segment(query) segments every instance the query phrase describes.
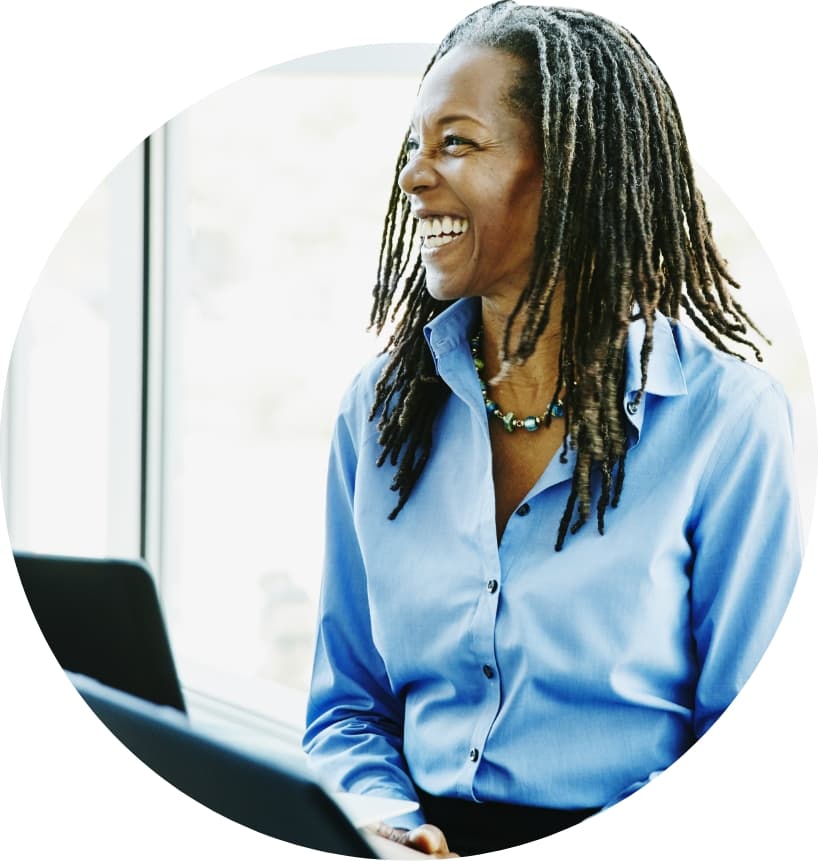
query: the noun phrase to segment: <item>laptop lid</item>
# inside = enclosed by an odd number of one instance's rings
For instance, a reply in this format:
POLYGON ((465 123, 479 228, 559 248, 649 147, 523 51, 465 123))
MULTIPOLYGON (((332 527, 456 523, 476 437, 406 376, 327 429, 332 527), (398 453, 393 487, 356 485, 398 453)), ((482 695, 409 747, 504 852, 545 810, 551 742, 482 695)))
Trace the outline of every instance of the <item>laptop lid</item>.
POLYGON ((25 594, 46 640, 62 668, 94 678, 104 684, 157 704, 170 706, 182 712, 186 711, 153 578, 143 562, 134 560, 78 558, 15 552, 14 556, 25 594))
POLYGON ((158 707, 79 675, 68 673, 70 679, 88 705, 107 728, 140 759, 159 775, 186 794, 216 812, 261 833, 311 849, 368 858, 377 857, 376 853, 322 787, 313 780, 305 765, 301 770, 291 760, 277 759, 272 753, 255 754, 242 747, 233 746, 193 727, 186 718, 173 709, 158 707))

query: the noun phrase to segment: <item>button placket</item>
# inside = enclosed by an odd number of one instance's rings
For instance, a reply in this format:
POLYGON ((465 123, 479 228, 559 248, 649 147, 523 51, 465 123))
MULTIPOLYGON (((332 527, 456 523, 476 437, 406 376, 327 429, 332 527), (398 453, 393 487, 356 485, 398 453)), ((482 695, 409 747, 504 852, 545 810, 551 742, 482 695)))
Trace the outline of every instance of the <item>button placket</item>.
POLYGON ((457 780, 458 790, 476 800, 476 788, 479 782, 480 766, 490 730, 499 712, 500 698, 499 674, 495 663, 495 634, 499 607, 500 573, 499 566, 486 572, 488 576, 483 582, 485 590, 479 600, 479 610, 473 620, 470 643, 473 662, 473 672, 483 689, 472 729, 463 758, 463 768, 457 780))

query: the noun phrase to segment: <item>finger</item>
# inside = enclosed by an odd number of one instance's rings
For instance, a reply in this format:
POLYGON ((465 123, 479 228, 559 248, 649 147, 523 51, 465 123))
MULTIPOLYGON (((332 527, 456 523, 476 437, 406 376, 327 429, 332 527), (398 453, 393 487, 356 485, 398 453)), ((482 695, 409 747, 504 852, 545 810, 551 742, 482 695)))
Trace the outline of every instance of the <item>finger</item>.
POLYGON ((408 830, 404 828, 395 828, 383 822, 379 822, 373 829, 377 835, 397 843, 407 844, 408 840, 408 830))
POLYGON ((451 854, 445 837, 442 831, 437 827, 428 823, 420 826, 410 831, 407 836, 407 842, 409 846, 427 854, 448 857, 456 857, 451 854))

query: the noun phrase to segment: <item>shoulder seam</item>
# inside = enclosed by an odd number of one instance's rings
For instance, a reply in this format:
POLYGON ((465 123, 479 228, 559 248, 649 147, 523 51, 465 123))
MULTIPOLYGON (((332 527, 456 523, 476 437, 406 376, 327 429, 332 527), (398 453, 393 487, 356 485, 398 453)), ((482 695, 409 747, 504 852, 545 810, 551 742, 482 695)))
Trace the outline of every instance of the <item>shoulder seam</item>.
MULTIPOLYGON (((710 486, 716 463, 721 459, 724 451, 733 438, 733 433, 721 433, 709 456, 704 468, 691 508, 691 513, 699 511, 702 500, 710 486)), ((754 399, 769 391, 773 391, 780 396, 783 392, 779 383, 773 378, 767 375, 765 379, 766 384, 757 388, 753 388, 746 396, 744 403, 724 423, 723 430, 741 427, 743 419, 752 411, 754 399)))

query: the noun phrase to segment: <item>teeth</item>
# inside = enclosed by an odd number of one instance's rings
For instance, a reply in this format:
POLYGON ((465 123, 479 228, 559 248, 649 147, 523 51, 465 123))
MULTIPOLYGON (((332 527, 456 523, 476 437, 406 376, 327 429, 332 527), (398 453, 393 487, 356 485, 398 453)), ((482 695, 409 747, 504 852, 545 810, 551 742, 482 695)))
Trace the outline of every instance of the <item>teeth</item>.
POLYGON ((447 215, 442 217, 426 218, 420 220, 418 233, 427 247, 436 247, 451 242, 457 235, 465 233, 468 229, 469 223, 467 219, 449 216, 447 215))
POLYGON ((450 235, 442 235, 438 236, 433 236, 427 237, 425 244, 429 247, 436 248, 451 243, 454 239, 454 237, 450 235))

